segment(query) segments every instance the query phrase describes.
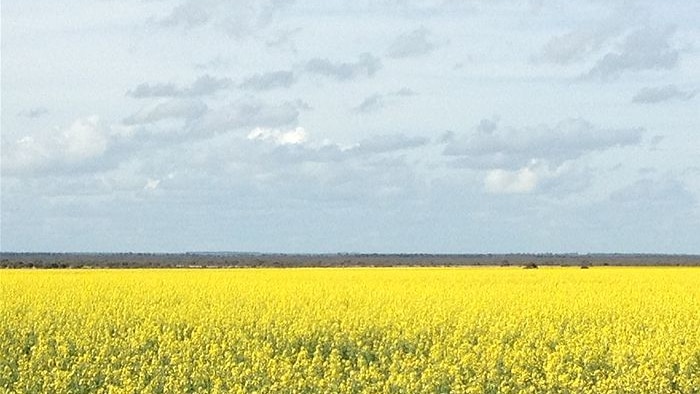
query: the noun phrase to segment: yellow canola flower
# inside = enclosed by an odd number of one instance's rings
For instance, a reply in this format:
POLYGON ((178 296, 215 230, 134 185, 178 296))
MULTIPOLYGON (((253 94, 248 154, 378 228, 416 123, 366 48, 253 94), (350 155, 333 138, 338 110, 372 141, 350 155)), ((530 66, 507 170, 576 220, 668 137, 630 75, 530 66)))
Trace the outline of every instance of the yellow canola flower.
POLYGON ((398 268, 99 270, 2 270, 0 274, 0 393, 312 393, 323 392, 356 393, 555 393, 700 393, 700 268, 597 268, 586 270, 567 268, 518 269, 514 268, 398 268))

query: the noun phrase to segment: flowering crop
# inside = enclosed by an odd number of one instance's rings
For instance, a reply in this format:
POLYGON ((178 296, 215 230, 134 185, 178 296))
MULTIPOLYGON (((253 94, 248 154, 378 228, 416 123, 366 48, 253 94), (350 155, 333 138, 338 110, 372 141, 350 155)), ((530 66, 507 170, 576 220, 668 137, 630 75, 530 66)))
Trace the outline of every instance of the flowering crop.
POLYGON ((700 393, 700 268, 600 268, 585 270, 566 268, 517 269, 513 268, 187 269, 129 270, 0 270, 0 392, 71 393, 299 392, 492 393, 590 392, 611 393, 700 393))

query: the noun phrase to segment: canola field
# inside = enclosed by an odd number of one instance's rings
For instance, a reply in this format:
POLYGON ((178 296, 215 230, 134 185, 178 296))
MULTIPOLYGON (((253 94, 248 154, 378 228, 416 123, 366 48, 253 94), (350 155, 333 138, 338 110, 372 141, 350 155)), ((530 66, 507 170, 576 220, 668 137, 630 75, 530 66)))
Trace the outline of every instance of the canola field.
POLYGON ((542 268, 533 270, 494 268, 399 268, 76 270, 0 270, 0 393, 526 393, 700 393, 700 268, 542 268))

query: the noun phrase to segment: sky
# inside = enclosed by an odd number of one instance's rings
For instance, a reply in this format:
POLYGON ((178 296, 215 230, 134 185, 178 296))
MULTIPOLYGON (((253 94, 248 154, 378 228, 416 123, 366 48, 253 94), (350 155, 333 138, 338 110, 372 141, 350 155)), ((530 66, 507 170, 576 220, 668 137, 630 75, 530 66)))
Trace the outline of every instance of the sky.
POLYGON ((700 253, 700 1, 465 1, 121 0, 3 0, 1 7, 1 178, 0 251, 143 252, 232 251, 300 253, 366 252, 425 253, 700 253))

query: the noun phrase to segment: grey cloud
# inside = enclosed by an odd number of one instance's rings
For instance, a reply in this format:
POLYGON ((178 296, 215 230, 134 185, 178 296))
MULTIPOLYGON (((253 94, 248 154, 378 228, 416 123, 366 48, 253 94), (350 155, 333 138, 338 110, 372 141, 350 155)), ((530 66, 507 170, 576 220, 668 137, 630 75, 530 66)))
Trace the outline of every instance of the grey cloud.
POLYGON ((459 158, 453 164, 461 166, 479 168, 519 168, 535 160, 544 160, 556 164, 575 159, 590 152, 606 150, 615 147, 635 145, 642 141, 643 130, 638 128, 624 129, 601 129, 582 119, 567 119, 553 126, 543 125, 518 129, 503 129, 494 128, 490 125, 467 136, 450 138, 446 140, 444 155, 459 158))
POLYGON ((283 29, 276 32, 273 38, 270 39, 265 42, 265 45, 270 48, 287 49, 296 54, 296 47, 294 41, 294 36, 298 35, 301 31, 301 28, 296 28, 294 29, 283 29))
POLYGON ((673 47, 670 41, 676 28, 662 28, 644 27, 630 33, 616 51, 608 53, 602 57, 585 76, 604 81, 615 80, 627 71, 657 70, 674 68, 678 62, 680 54, 679 50, 673 47))
POLYGON ((381 69, 382 65, 381 60, 369 53, 362 53, 356 62, 345 62, 335 63, 323 58, 313 58, 306 63, 304 69, 307 73, 330 77, 340 81, 349 80, 364 76, 371 77, 375 75, 377 71, 381 69))
POLYGON ((632 99, 632 103, 652 104, 666 101, 677 100, 688 101, 697 95, 698 90, 683 90, 672 84, 658 87, 647 87, 643 88, 636 93, 632 99))
POLYGON ((152 84, 146 83, 142 83, 132 90, 127 91, 127 95, 136 98, 163 97, 173 97, 178 95, 181 93, 179 88, 175 84, 169 83, 158 83, 152 84))
POLYGON ((409 88, 403 88, 396 91, 385 94, 376 93, 367 97, 358 105, 352 109, 354 112, 364 114, 378 111, 382 109, 387 105, 387 101, 390 101, 394 97, 409 97, 417 94, 409 88))
POLYGON ((300 99, 298 99, 287 102, 297 108, 299 110, 313 110, 313 107, 310 105, 305 101, 300 99))
POLYGON ((230 68, 231 64, 230 60, 220 55, 218 55, 213 58, 205 62, 196 63, 194 66, 197 69, 219 69, 230 68))
POLYGON ((188 0, 174 7, 167 16, 157 21, 157 25, 166 28, 181 28, 186 30, 211 25, 215 26, 232 37, 239 38, 253 34, 257 30, 268 26, 279 12, 292 1, 267 0, 269 1, 245 0, 231 2, 223 0, 188 0))
POLYGON ((442 134, 436 138, 436 142, 440 144, 446 144, 454 142, 456 139, 456 134, 454 131, 449 130, 445 131, 442 134))
POLYGON ((243 99, 243 100, 230 104, 216 110, 210 111, 198 120, 192 127, 201 133, 209 134, 245 128, 264 127, 275 128, 293 125, 297 123, 301 108, 299 102, 286 102, 279 104, 269 104, 252 99, 243 99))
POLYGON ((207 74, 205 74, 194 81, 191 86, 183 90, 183 95, 188 96, 204 96, 212 94, 220 90, 228 88, 232 85, 232 81, 228 78, 217 78, 207 74))
POLYGON ((198 77, 190 86, 179 87, 172 83, 154 83, 156 84, 143 83, 139 85, 134 89, 127 92, 128 96, 135 98, 170 97, 190 97, 205 96, 213 94, 220 90, 226 89, 233 85, 230 78, 219 78, 206 74, 198 77))
POLYGON ((697 234, 700 227, 700 217, 697 213, 697 198, 685 185, 670 174, 642 178, 611 193, 608 200, 597 206, 597 211, 590 212, 588 216, 595 218, 601 225, 601 231, 612 231, 611 235, 603 233, 606 238, 628 237, 638 242, 640 250, 653 250, 657 251, 661 248, 668 250, 682 249, 682 244, 695 245, 697 241, 697 234))
POLYGON ((648 240, 649 244, 658 247, 659 242, 664 242, 667 248, 675 243, 696 242, 698 229, 700 225, 700 217, 697 213, 697 198, 687 186, 670 174, 644 177, 611 193, 607 202, 609 209, 605 214, 604 220, 612 221, 612 226, 622 232, 637 235, 638 229, 654 229, 655 234, 648 240))
POLYGON ((351 147, 343 147, 334 143, 325 143, 321 145, 316 145, 311 143, 279 145, 273 144, 256 144, 259 150, 255 154, 264 154, 268 156, 264 162, 274 161, 283 164, 302 163, 306 162, 313 163, 323 163, 357 161, 367 162, 369 160, 384 160, 381 158, 394 157, 390 154, 419 148, 428 144, 429 140, 423 137, 415 136, 407 136, 403 134, 389 134, 385 135, 375 135, 362 140, 351 147))
POLYGON ((276 71, 260 74, 256 74, 245 79, 239 86, 239 87, 243 89, 261 91, 279 88, 288 88, 296 82, 296 78, 293 72, 289 71, 276 71))
POLYGON ((541 193, 545 193, 551 196, 560 196, 562 197, 581 192, 590 187, 595 176, 596 172, 591 168, 586 167, 580 168, 576 165, 562 165, 555 170, 552 174, 546 174, 538 179, 538 183, 537 188, 541 193))
POLYGON ((35 119, 43 116, 49 113, 48 109, 42 106, 38 107, 36 107, 25 110, 18 113, 18 116, 27 117, 25 118, 35 119))
POLYGON ((658 179, 644 178, 613 192, 610 196, 610 200, 615 202, 627 204, 633 203, 649 205, 683 205, 689 207, 694 205, 695 198, 691 192, 679 181, 671 178, 664 178, 658 179))
POLYGON ((674 47, 671 41, 676 27, 661 27, 645 24, 644 14, 634 7, 618 7, 617 11, 593 25, 579 27, 565 34, 551 38, 538 53, 531 57, 532 61, 565 65, 577 62, 586 62, 597 58, 593 66, 583 77, 605 81, 614 80, 626 72, 631 71, 670 69, 676 66, 680 55, 680 50, 674 47))
POLYGON ((428 139, 421 137, 410 137, 403 134, 393 134, 389 135, 378 135, 361 141, 355 149, 359 152, 368 153, 376 153, 391 152, 399 150, 414 149, 425 145, 428 143, 428 139))
POLYGON ((207 105, 200 100, 184 99, 172 99, 167 101, 159 103, 154 106, 147 107, 128 117, 123 120, 124 124, 129 125, 146 124, 168 119, 178 119, 193 120, 203 115, 207 110, 207 105))
POLYGON ((479 123, 477 127, 477 131, 481 133, 489 134, 496 130, 498 126, 499 117, 495 117, 492 119, 482 119, 479 123))
POLYGON ((409 88, 404 87, 392 93, 393 95, 398 96, 406 97, 413 96, 417 94, 416 92, 409 88))
POLYGON ((352 110, 358 113, 368 113, 378 111, 384 107, 383 95, 379 94, 374 94, 367 97, 357 106, 352 110))
POLYGON ((433 51, 439 46, 429 40, 429 30, 423 26, 418 29, 399 35, 390 46, 387 51, 387 56, 394 58, 401 58, 414 57, 424 55, 433 51))
POLYGON ((192 28, 204 25, 210 20, 210 15, 208 10, 207 10, 204 2, 194 2, 190 1, 181 4, 173 8, 169 15, 157 22, 164 27, 176 27, 180 26, 186 28, 192 28))
POLYGON ((560 64, 569 64, 574 62, 583 60, 588 56, 597 52, 602 49, 605 44, 614 39, 625 30, 626 24, 616 18, 608 18, 594 26, 587 27, 576 29, 565 34, 551 38, 544 46, 539 53, 533 56, 532 60, 536 62, 544 62, 560 64))

